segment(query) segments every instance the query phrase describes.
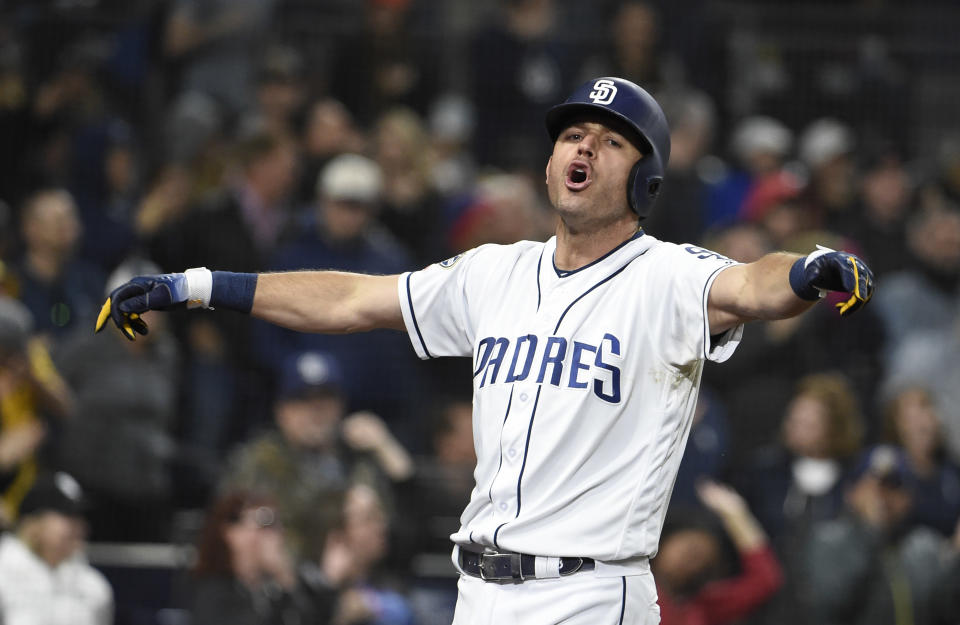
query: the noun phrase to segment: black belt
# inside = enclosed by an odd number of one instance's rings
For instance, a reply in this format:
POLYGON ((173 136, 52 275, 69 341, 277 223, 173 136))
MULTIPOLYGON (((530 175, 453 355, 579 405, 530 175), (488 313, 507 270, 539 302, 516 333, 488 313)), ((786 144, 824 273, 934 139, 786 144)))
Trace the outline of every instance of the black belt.
MULTIPOLYGON (((537 578, 536 571, 536 556, 516 553, 476 553, 460 548, 458 560, 462 570, 469 575, 481 578, 487 581, 518 581, 537 578)), ((561 557, 559 561, 559 576, 566 576, 578 572, 594 570, 595 565, 594 560, 590 558, 572 557, 561 557)))

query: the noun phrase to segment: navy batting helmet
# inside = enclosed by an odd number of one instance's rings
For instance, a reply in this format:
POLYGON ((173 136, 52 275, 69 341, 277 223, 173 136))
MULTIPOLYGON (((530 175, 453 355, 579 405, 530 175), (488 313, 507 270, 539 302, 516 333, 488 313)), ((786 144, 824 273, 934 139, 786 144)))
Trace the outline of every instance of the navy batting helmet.
POLYGON ((644 156, 632 168, 628 181, 627 193, 628 203, 640 219, 647 217, 661 189, 665 171, 670 152, 670 137, 668 124, 660 106, 648 92, 630 81, 614 77, 604 77, 590 80, 579 86, 565 102, 551 108, 546 115, 546 127, 553 142, 573 118, 583 114, 600 112, 618 119, 636 132, 638 136, 634 138, 644 156))

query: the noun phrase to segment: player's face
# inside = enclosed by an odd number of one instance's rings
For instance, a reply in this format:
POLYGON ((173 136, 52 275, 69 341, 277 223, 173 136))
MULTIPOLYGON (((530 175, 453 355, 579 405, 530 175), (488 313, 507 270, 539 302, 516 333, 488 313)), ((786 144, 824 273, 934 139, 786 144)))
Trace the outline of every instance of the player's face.
POLYGON ((585 119, 577 120, 562 131, 554 145, 554 149, 546 170, 546 181, 551 202, 564 220, 572 222, 604 224, 631 215, 627 200, 627 181, 631 168, 641 157, 640 151, 620 132, 610 124, 585 119))

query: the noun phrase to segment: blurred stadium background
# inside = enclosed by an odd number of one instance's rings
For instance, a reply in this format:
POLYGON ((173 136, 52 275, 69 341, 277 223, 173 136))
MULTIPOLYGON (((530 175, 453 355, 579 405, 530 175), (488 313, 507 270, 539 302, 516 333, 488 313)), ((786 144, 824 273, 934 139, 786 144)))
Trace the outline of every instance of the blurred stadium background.
MULTIPOLYGON (((663 0, 24 0, 0 2, 0 519, 8 537, 21 536, 38 509, 18 510, 52 473, 69 473, 82 486, 87 558, 113 587, 112 616, 72 621, 144 625, 243 623, 449 623, 456 589, 447 538, 471 489, 470 363, 416 360, 404 336, 386 331, 350 337, 297 336, 230 313, 178 313, 151 319, 151 338, 129 344, 114 333, 92 336, 93 321, 110 287, 133 275, 198 266, 239 271, 321 268, 390 273, 415 269, 484 243, 547 238, 553 227, 541 179, 550 147, 542 121, 545 110, 590 76, 619 75, 641 84, 661 100, 673 129, 673 157, 662 200, 644 228, 658 238, 701 245, 746 262, 774 248, 806 253, 817 243, 860 253, 877 273, 878 295, 863 313, 842 323, 825 304, 799 320, 752 325, 732 362, 705 369, 702 397, 669 515, 658 573, 665 623, 960 623, 960 202, 960 6, 948 0, 743 1, 663 0), (678 570, 665 545, 698 530, 715 542, 689 570, 678 570), (705 477, 732 485, 747 506, 720 506, 696 488, 705 477), (763 545, 741 545, 736 528, 753 519, 763 529, 763 545), (234 533, 246 524, 274 537, 261 543, 234 533)), ((0 623, 17 624, 1 585, 19 572, 0 552, 0 623)))

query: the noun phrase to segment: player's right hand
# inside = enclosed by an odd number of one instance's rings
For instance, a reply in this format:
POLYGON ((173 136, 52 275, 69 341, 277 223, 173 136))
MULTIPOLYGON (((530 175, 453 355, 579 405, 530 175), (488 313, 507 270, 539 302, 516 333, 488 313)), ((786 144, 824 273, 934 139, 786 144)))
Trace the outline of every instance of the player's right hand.
POLYGON ((146 335, 148 331, 147 325, 141 317, 142 313, 151 310, 170 310, 186 304, 188 299, 188 288, 186 275, 182 273, 164 274, 140 276, 136 277, 113 290, 102 307, 95 326, 95 332, 100 332, 105 326, 108 319, 113 321, 122 334, 131 341, 135 340, 136 334, 146 335))

